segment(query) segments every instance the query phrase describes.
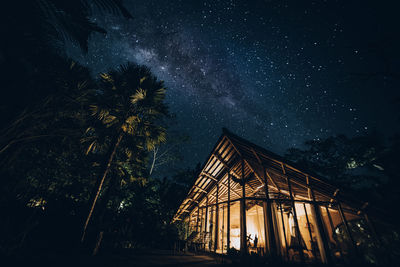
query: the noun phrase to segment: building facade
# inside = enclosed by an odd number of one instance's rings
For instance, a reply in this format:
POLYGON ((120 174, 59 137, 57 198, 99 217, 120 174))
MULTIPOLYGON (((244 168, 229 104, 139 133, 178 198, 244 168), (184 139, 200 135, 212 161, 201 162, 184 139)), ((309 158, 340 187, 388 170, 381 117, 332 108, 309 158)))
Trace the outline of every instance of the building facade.
POLYGON ((362 252, 363 246, 376 242, 372 224, 365 211, 366 203, 361 202, 353 196, 328 183, 315 175, 304 171, 280 157, 235 135, 224 129, 223 133, 211 153, 207 161, 175 215, 173 221, 182 223, 185 229, 184 238, 192 248, 223 254, 235 253, 243 255, 250 254, 279 257, 286 261, 331 263, 340 262, 349 262, 362 252))

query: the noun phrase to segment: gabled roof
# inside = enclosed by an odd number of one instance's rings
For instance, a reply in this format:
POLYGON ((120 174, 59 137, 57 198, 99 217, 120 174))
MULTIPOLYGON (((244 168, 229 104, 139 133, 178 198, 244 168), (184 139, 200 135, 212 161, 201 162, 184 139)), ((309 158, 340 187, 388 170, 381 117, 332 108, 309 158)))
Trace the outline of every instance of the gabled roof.
POLYGON ((242 168, 244 169, 245 177, 247 179, 245 197, 265 197, 265 190, 261 190, 264 186, 264 175, 266 176, 270 198, 289 198, 289 191, 287 183, 287 177, 291 182, 291 188, 295 199, 301 199, 308 200, 308 190, 307 183, 311 186, 317 201, 325 202, 340 201, 345 209, 355 212, 360 209, 363 203, 358 200, 351 195, 346 193, 324 179, 313 173, 305 170, 293 163, 274 153, 256 145, 230 132, 224 128, 223 133, 217 142, 209 157, 195 181, 187 196, 183 201, 175 215, 173 221, 182 219, 186 213, 190 213, 195 207, 205 205, 207 200, 206 197, 208 194, 208 204, 216 203, 217 183, 219 183, 218 200, 220 202, 226 201, 228 173, 234 178, 231 181, 231 200, 242 198, 242 192, 240 184, 234 180, 242 178, 242 168), (242 159, 244 164, 242 167, 242 159))

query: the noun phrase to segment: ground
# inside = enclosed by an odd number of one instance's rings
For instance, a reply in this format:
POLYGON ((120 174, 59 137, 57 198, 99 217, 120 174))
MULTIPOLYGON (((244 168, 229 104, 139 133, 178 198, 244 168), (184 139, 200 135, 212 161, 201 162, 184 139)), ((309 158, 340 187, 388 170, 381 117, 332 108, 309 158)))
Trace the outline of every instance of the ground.
POLYGON ((79 256, 75 254, 62 253, 60 254, 50 254, 42 253, 29 256, 9 257, 1 257, 0 266, 8 267, 14 266, 35 267, 33 266, 48 267, 59 266, 78 267, 82 266, 87 267, 136 267, 159 266, 226 266, 227 264, 226 260, 218 257, 213 257, 209 255, 196 255, 192 253, 181 253, 177 254, 172 251, 161 250, 131 251, 127 250, 120 253, 100 255, 94 257, 90 256, 79 256))
POLYGON ((172 252, 168 251, 152 251, 147 253, 138 255, 133 255, 129 257, 129 261, 140 263, 135 266, 221 266, 225 265, 222 259, 217 258, 207 255, 197 255, 190 253, 173 254, 172 252))

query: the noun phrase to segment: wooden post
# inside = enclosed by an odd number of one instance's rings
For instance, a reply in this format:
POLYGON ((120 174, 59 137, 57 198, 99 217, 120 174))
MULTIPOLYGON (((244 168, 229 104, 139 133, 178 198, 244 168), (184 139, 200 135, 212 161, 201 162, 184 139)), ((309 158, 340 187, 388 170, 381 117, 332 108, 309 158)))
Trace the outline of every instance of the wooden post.
POLYGON ((288 260, 289 258, 289 254, 287 241, 286 234, 284 219, 283 215, 283 211, 282 206, 280 201, 279 203, 279 207, 281 215, 282 226, 284 237, 285 242, 286 256, 288 260))
POLYGON ((330 264, 331 260, 329 248, 329 244, 327 239, 327 235, 325 231, 319 206, 317 205, 315 196, 310 184, 308 175, 306 177, 308 192, 308 196, 311 202, 313 203, 310 205, 311 213, 313 219, 316 224, 315 231, 317 239, 318 247, 321 257, 322 264, 323 263, 330 264))
POLYGON ((200 213, 200 206, 198 203, 197 215, 196 230, 197 233, 199 233, 199 227, 200 213))
POLYGON ((241 239, 240 246, 241 255, 243 255, 243 256, 247 254, 247 238, 246 217, 246 203, 245 196, 246 198, 245 191, 245 180, 244 165, 244 161, 242 158, 241 162, 242 176, 241 186, 242 184, 242 197, 240 201, 240 235, 241 239))
POLYGON ((205 241, 201 239, 204 239, 203 226, 203 222, 204 208, 201 208, 200 224, 200 242, 201 242, 205 241))
POLYGON ((271 255, 277 255, 276 242, 273 226, 271 200, 270 202, 269 195, 268 184, 267 180, 266 171, 264 167, 263 169, 263 175, 265 195, 265 200, 263 203, 264 222, 265 240, 266 244, 265 249, 265 254, 269 253, 271 255))
POLYGON ((368 213, 363 212, 364 217, 370 231, 375 240, 377 246, 381 246, 381 242, 382 243, 380 238, 376 231, 376 229, 372 221, 370 220, 368 215, 366 214, 368 213))
POLYGON ((291 204, 293 211, 293 216, 296 234, 298 240, 299 246, 299 248, 300 258, 303 263, 305 262, 304 254, 301 241, 301 235, 298 222, 296 208, 295 209, 295 204, 291 187, 291 185, 289 177, 287 175, 287 183, 290 196, 291 204))
POLYGON ((283 255, 282 251, 283 251, 281 243, 281 238, 279 232, 278 222, 279 222, 278 210, 278 206, 276 201, 274 200, 270 200, 271 202, 272 223, 272 228, 275 238, 276 255, 283 255))
POLYGON ((328 206, 325 206, 325 207, 327 214, 331 229, 332 233, 334 232, 334 226, 332 218, 330 214, 328 206))
MULTIPOLYGON (((328 206, 325 206, 325 207, 327 214, 329 222, 331 228, 332 234, 333 235, 335 234, 334 229, 335 231, 333 222, 328 206)), ((336 239, 337 246, 338 246, 340 250, 341 255, 342 259, 344 254, 343 251, 342 247, 340 243, 340 241, 339 243, 336 239)))
POLYGON ((345 230, 351 242, 352 247, 355 255, 354 256, 358 257, 358 250, 356 245, 352 233, 351 235, 351 231, 348 225, 347 218, 346 220, 345 215, 342 209, 340 202, 337 203, 338 207, 339 213, 341 217, 345 230))
POLYGON ((208 233, 207 229, 208 223, 208 203, 209 199, 207 194, 206 199, 206 208, 205 213, 204 230, 204 242, 203 240, 204 246, 204 251, 205 249, 207 244, 206 244, 208 233))
POLYGON ((220 229, 222 229, 221 233, 222 231, 221 238, 221 249, 223 255, 224 252, 224 225, 225 219, 224 221, 225 209, 223 203, 222 206, 222 228, 220 229))
POLYGON ((307 204, 303 203, 304 210, 306 218, 307 226, 309 233, 310 239, 310 243, 313 255, 314 255, 314 261, 318 260, 316 258, 317 255, 313 244, 314 244, 312 236, 311 226, 309 220, 307 212, 306 205, 307 204))
POLYGON ((215 224, 214 223, 214 206, 211 206, 210 209, 210 216, 209 221, 210 219, 209 228, 209 236, 210 236, 208 244, 209 246, 209 250, 211 253, 214 244, 213 241, 213 232, 214 228, 213 228, 215 224))
POLYGON ((232 174, 228 173, 228 194, 227 211, 227 252, 229 251, 230 245, 230 193, 231 187, 230 185, 231 175, 232 174))
POLYGON ((380 251, 379 255, 382 259, 382 263, 388 265, 388 261, 390 261, 390 255, 389 257, 390 251, 388 250, 382 250, 383 246, 381 245, 383 244, 382 240, 378 234, 378 233, 374 224, 370 219, 366 212, 364 211, 363 210, 363 214, 366 222, 371 233, 375 240, 375 245, 378 250, 378 252, 380 251))
POLYGON ((215 216, 215 222, 214 227, 215 227, 214 231, 215 235, 214 246, 214 251, 215 253, 218 247, 218 243, 219 225, 219 207, 218 203, 219 193, 219 185, 217 181, 216 197, 215 216))
POLYGON ((189 236, 189 232, 190 218, 190 213, 188 218, 188 221, 184 224, 186 225, 185 230, 185 240, 187 240, 189 236))

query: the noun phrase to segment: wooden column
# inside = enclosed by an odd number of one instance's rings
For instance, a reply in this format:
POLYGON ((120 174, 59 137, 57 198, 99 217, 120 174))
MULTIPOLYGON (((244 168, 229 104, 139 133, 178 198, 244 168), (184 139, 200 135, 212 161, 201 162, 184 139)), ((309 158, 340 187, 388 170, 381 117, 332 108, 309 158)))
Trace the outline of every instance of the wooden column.
POLYGON ((222 225, 221 230, 222 228, 221 234, 222 232, 221 236, 222 234, 221 239, 221 249, 223 255, 224 252, 224 227, 225 219, 224 221, 225 212, 225 208, 223 203, 222 205, 222 225))
POLYGON ((241 255, 246 255, 247 253, 247 237, 246 218, 246 214, 245 185, 245 180, 244 165, 244 161, 242 158, 241 162, 242 176, 241 182, 242 190, 242 197, 240 201, 240 238, 241 236, 240 249, 241 255))
POLYGON ((228 194, 227 211, 227 251, 229 251, 230 245, 230 193, 231 187, 230 185, 231 175, 232 174, 228 173, 228 194))
POLYGON ((375 227, 373 223, 370 219, 366 212, 363 212, 364 218, 372 235, 374 238, 377 246, 381 246, 382 243, 380 237, 377 232, 375 227))
POLYGON ((268 184, 267 180, 266 171, 264 167, 263 170, 263 175, 265 195, 265 200, 263 203, 264 223, 265 239, 266 243, 265 252, 266 256, 269 252, 270 255, 277 255, 276 242, 276 240, 273 227, 272 212, 271 202, 269 196, 268 184))
POLYGON ((304 254, 301 241, 301 235, 298 222, 294 199, 291 187, 291 185, 289 177, 287 175, 287 183, 290 196, 291 204, 293 212, 293 216, 296 234, 298 240, 299 246, 299 248, 300 258, 302 262, 305 262, 304 254))
POLYGON ((289 258, 288 245, 287 240, 285 226, 283 214, 283 211, 282 206, 280 201, 279 203, 279 207, 281 215, 282 226, 283 232, 285 242, 286 256, 288 260, 289 258))
POLYGON ((316 261, 316 256, 317 254, 313 245, 314 242, 313 241, 311 227, 308 216, 307 212, 306 205, 307 204, 303 203, 303 206, 306 218, 307 226, 309 234, 310 239, 310 243, 313 255, 314 255, 314 261, 316 261))
POLYGON ((199 227, 200 213, 200 207, 198 203, 197 215, 196 230, 197 234, 199 231, 199 227))
POLYGON ((185 240, 187 240, 189 236, 189 232, 190 220, 190 213, 188 218, 188 221, 184 224, 186 225, 185 230, 185 240))
POLYGON ((375 245, 378 250, 379 254, 378 254, 382 259, 382 263, 388 265, 388 261, 390 261, 390 255, 389 257, 390 251, 388 250, 382 250, 383 246, 382 245, 383 243, 379 235, 373 222, 369 217, 365 211, 363 211, 363 215, 365 220, 367 224, 371 234, 375 242, 375 245))
POLYGON ((209 236, 210 236, 208 244, 209 246, 209 251, 212 251, 213 245, 214 245, 212 237, 213 237, 213 232, 215 225, 213 218, 214 220, 214 210, 215 206, 211 205, 213 206, 210 206, 210 215, 209 232, 209 236))
POLYGON ((313 220, 316 224, 315 231, 317 239, 318 248, 321 256, 321 259, 322 263, 330 264, 331 262, 330 252, 329 249, 329 245, 326 232, 323 224, 322 217, 320 210, 320 207, 317 205, 314 193, 311 187, 308 176, 306 176, 307 185, 308 189, 308 196, 312 203, 310 206, 311 211, 311 215, 313 219, 313 220))
POLYGON ((209 199, 207 194, 206 199, 206 204, 205 213, 204 230, 204 241, 203 239, 204 246, 204 250, 205 250, 207 243, 206 244, 208 233, 207 229, 208 223, 208 203, 209 199))
POLYGON ((204 208, 201 208, 200 224, 200 236, 200 240, 204 242, 204 240, 201 240, 202 237, 204 237, 203 226, 203 220, 204 212, 204 208))
POLYGON ((340 215, 346 232, 351 242, 352 247, 354 255, 355 256, 358 258, 358 250, 352 234, 350 228, 349 228, 347 220, 341 206, 340 202, 337 203, 337 204, 339 212, 340 215))
POLYGON ((278 210, 278 206, 276 201, 271 200, 271 204, 272 222, 272 229, 275 237, 275 241, 276 253, 277 256, 282 254, 283 256, 282 249, 281 240, 278 223, 279 221, 278 210))
POLYGON ((218 242, 219 226, 219 207, 218 203, 219 193, 219 185, 217 181, 216 195, 215 218, 215 227, 214 231, 215 235, 214 246, 214 252, 216 252, 218 246, 218 242))
MULTIPOLYGON (((332 235, 336 233, 333 231, 335 231, 333 222, 328 206, 325 206, 325 207, 327 214, 330 226, 332 233, 332 235)), ((340 250, 341 255, 342 259, 344 254, 343 251, 342 247, 340 243, 340 242, 337 242, 337 246, 338 246, 340 250)))

